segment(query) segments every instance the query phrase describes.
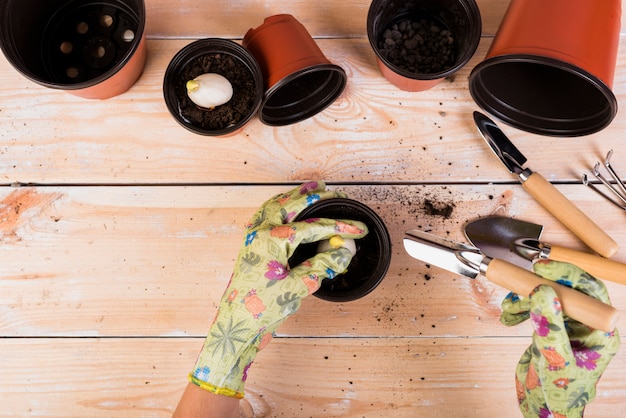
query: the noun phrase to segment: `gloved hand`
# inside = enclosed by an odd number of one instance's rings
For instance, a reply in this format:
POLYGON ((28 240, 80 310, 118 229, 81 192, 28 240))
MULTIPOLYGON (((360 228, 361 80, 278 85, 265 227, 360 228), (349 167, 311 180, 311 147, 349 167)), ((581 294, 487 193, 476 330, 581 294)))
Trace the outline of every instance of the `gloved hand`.
MULTIPOLYGON (((516 369, 516 389, 521 411, 526 418, 533 417, 575 418, 582 417, 586 405, 594 400, 596 393, 596 385, 603 372, 619 349, 620 341, 617 329, 609 333, 592 329, 578 322, 563 316, 560 303, 553 289, 545 284, 536 288, 528 298, 521 299, 516 295, 511 293, 502 302, 501 322, 508 326, 517 325, 530 317, 534 331, 531 344, 521 358, 516 369)), ((533 267, 536 274, 550 280, 572 287, 606 303, 610 303, 608 293, 603 283, 572 264, 552 261, 539 261, 533 267)))
POLYGON ((309 182, 285 194, 280 194, 269 200, 256 212, 247 228, 244 242, 236 261, 233 274, 219 305, 218 312, 209 332, 190 378, 191 382, 213 393, 242 398, 248 369, 259 351, 269 343, 273 333, 288 316, 296 312, 300 306, 302 298, 316 291, 325 277, 330 279, 346 270, 352 258, 350 251, 342 247, 327 250, 292 268, 287 265, 289 258, 299 244, 328 239, 334 236, 357 239, 365 236, 368 232, 365 224, 356 221, 324 219, 314 219, 297 222, 290 222, 305 208, 321 199, 345 197, 344 193, 325 191, 325 184, 321 182, 309 182))

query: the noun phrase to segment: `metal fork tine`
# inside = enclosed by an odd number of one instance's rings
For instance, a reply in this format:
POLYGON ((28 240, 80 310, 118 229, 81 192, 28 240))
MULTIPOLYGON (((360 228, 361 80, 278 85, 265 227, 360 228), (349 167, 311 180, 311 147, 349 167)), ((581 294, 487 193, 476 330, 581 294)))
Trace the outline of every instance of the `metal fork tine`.
POLYGON ((622 196, 626 196, 626 187, 620 177, 615 171, 610 163, 610 160, 613 153, 613 152, 612 148, 607 154, 604 165, 607 169, 615 181, 620 190, 621 190, 622 196))
POLYGON ((610 202, 611 203, 623 210, 626 210, 626 206, 623 205, 618 202, 608 195, 603 192, 592 183, 589 182, 586 174, 582 174, 582 180, 583 184, 587 186, 610 202))
POLYGON ((599 171, 600 163, 596 163, 594 167, 593 172, 597 179, 599 180, 612 192, 625 204, 626 204, 626 195, 622 195, 620 191, 615 188, 612 183, 607 180, 599 171))

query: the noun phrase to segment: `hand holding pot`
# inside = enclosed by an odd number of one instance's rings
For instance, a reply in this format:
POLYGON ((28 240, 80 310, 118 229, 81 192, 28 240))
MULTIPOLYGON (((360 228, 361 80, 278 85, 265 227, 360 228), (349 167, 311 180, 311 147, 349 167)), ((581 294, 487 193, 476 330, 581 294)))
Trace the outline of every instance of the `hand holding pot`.
POLYGON ((305 208, 321 199, 344 197, 342 193, 325 190, 323 182, 309 182, 287 193, 278 195, 266 202, 255 214, 248 225, 244 242, 236 262, 233 275, 221 300, 217 315, 210 330, 190 378, 191 382, 213 393, 242 398, 247 371, 259 351, 269 343, 273 333, 287 317, 298 310, 302 299, 318 289, 323 278, 332 278, 346 269, 352 258, 350 251, 342 247, 322 252, 290 269, 286 262, 299 244, 323 240, 338 235, 344 238, 361 238, 367 234, 367 228, 362 222, 325 219, 306 220, 299 222, 291 222, 305 208))
MULTIPOLYGON (((603 372, 620 347, 620 339, 617 329, 608 333, 590 328, 578 322, 563 316, 559 300, 551 286, 541 285, 536 288, 528 298, 520 299, 516 294, 510 293, 502 303, 503 312, 500 319, 502 323, 508 326, 516 325, 530 318, 534 329, 533 341, 521 358, 516 370, 516 388, 521 410, 525 417, 582 417, 586 405, 595 399, 595 387, 603 372)), ((610 303, 608 293, 603 283, 572 264, 551 261, 547 262, 541 261, 533 266, 535 273, 545 278, 571 287, 606 303, 610 303)))

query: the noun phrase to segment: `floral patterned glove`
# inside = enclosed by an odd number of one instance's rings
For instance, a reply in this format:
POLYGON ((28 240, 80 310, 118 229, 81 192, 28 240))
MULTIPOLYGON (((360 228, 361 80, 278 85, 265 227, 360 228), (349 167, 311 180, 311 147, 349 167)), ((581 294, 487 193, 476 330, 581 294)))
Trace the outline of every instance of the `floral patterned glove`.
POLYGON ((191 382, 210 392, 239 398, 243 397, 247 372, 257 353, 271 340, 272 334, 284 321, 287 317, 297 311, 303 298, 317 290, 325 277, 331 279, 336 275, 344 272, 353 257, 349 250, 341 247, 325 251, 290 269, 287 263, 298 244, 319 241, 338 235, 343 238, 363 238, 367 233, 367 228, 362 222, 325 219, 312 219, 299 222, 291 222, 302 210, 321 199, 345 197, 343 193, 327 191, 323 182, 309 182, 287 193, 278 195, 266 202, 250 220, 243 245, 237 258, 233 274, 220 303, 218 311, 190 377, 191 382))
MULTIPOLYGON (((516 388, 521 411, 525 417, 556 418, 575 418, 582 417, 586 405, 595 399, 597 382, 620 346, 620 340, 617 329, 609 333, 592 329, 578 322, 563 316, 559 300, 551 286, 541 285, 536 288, 529 298, 521 299, 516 294, 509 294, 502 303, 503 312, 501 316, 501 322, 508 326, 519 324, 530 317, 534 331, 532 344, 525 352, 519 362, 516 371, 516 388)), ((603 283, 572 264, 550 261, 541 261, 534 265, 534 272, 543 277, 574 288, 606 303, 610 303, 608 293, 603 283)))

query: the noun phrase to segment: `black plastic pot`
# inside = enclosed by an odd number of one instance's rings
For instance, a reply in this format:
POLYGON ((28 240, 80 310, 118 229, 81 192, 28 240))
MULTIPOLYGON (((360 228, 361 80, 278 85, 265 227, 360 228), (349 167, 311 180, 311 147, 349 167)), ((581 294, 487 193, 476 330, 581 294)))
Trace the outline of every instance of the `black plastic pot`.
POLYGON ((132 86, 142 73, 146 61, 145 22, 145 6, 143 0, 103 0, 99 1, 59 0, 0 0, 0 47, 12 66, 29 79, 43 86, 64 90, 81 97, 88 98, 105 99, 122 93, 132 86))
POLYGON ((234 41, 217 38, 209 38, 196 41, 183 48, 173 57, 166 70, 163 83, 164 98, 169 111, 176 121, 186 129, 197 134, 211 136, 229 136, 238 133, 258 111, 263 97, 263 79, 260 67, 252 55, 244 48, 234 41), (227 78, 233 86, 233 96, 229 102, 212 110, 202 108, 194 104, 187 96, 186 82, 206 72, 217 73, 227 78), (232 72, 238 72, 242 77, 231 77, 232 72))
MULTIPOLYGON (((377 57, 377 62, 379 69, 385 78, 397 87, 406 91, 416 92, 426 90, 434 86, 460 69, 469 61, 477 49, 481 36, 482 25, 480 12, 475 0, 373 0, 368 11, 367 22, 367 31, 369 42, 377 57), (416 22, 422 19, 434 22, 438 26, 451 32, 454 43, 452 52, 455 58, 445 69, 430 72, 410 71, 401 67, 380 47, 380 43, 386 31, 393 25, 407 19, 416 22)), ((407 48, 402 51, 403 56, 416 54, 417 49, 407 48)))
MULTIPOLYGON (((357 250, 346 272, 331 279, 325 279, 314 295, 324 300, 336 302, 343 302, 352 301, 363 297, 375 289, 386 275, 391 259, 391 243, 388 231, 382 219, 369 207, 355 200, 344 198, 320 200, 306 209, 296 217, 296 221, 314 218, 323 218, 340 219, 361 221, 368 226, 369 232, 364 238, 355 240, 357 250)), ((316 254, 318 243, 299 244, 289 261, 289 265, 293 266, 297 265, 316 254)))

